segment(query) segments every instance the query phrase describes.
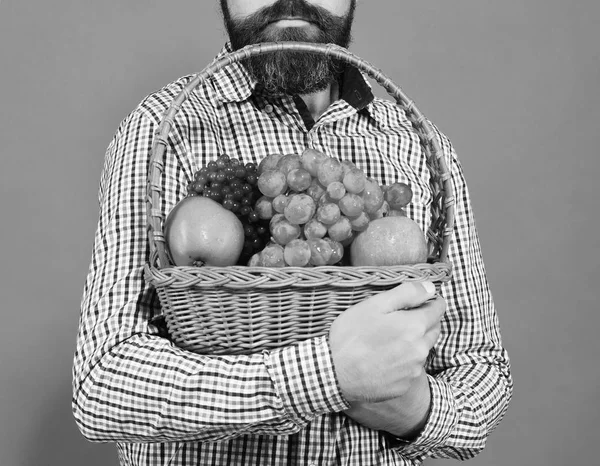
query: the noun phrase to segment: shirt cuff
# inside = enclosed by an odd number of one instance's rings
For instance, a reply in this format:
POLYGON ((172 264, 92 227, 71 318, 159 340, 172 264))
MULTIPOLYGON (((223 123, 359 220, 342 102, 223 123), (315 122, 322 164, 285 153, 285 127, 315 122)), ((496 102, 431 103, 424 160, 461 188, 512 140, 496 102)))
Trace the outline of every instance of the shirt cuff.
POLYGON ((458 421, 458 412, 456 408, 454 395, 449 385, 445 382, 428 375, 428 379, 431 392, 431 407, 428 419, 422 431, 414 440, 403 445, 398 445, 402 450, 404 456, 416 458, 421 458, 429 452, 444 444, 455 428, 458 421))
POLYGON ((304 425, 313 418, 323 414, 342 411, 348 409, 349 405, 342 395, 336 377, 327 337, 323 336, 304 341, 296 345, 264 353, 266 360, 266 364, 277 391, 287 412, 300 424, 304 425))

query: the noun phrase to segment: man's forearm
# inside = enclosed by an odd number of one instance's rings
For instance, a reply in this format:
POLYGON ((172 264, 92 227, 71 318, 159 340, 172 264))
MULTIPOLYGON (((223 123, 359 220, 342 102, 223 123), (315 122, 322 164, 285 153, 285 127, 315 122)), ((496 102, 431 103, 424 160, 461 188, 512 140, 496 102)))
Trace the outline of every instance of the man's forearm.
POLYGON ((161 442, 166 441, 207 441, 231 438, 243 433, 258 433, 270 435, 287 435, 297 432, 316 416, 328 412, 340 411, 348 407, 337 390, 326 343, 323 339, 310 340, 299 345, 272 352, 238 357, 212 357, 196 355, 176 349, 166 340, 148 335, 135 335, 120 344, 102 358, 85 379, 76 384, 73 402, 75 417, 82 433, 91 441, 161 442), (300 378, 305 391, 299 393, 300 378))
POLYGON ((349 410, 345 411, 347 415, 366 427, 387 432, 395 436, 409 440, 416 437, 426 424, 431 404, 431 395, 427 376, 424 372, 415 382, 411 388, 404 396, 373 403, 355 403, 349 410))

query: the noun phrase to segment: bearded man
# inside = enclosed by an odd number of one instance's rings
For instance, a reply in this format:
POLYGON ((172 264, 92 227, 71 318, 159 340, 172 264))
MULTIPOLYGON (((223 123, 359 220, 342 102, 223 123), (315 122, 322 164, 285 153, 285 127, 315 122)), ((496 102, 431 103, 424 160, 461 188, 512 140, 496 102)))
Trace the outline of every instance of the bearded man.
MULTIPOLYGON (((144 99, 120 125, 107 151, 100 187, 100 216, 93 255, 82 302, 78 340, 73 369, 75 419, 84 436, 92 441, 117 443, 121 465, 417 465, 429 456, 467 460, 482 450, 488 436, 503 417, 513 390, 509 360, 501 340, 496 312, 486 278, 466 184, 458 160, 447 138, 435 129, 454 183, 456 219, 449 255, 454 274, 437 295, 431 282, 408 283, 371 297, 340 314, 327 335, 275 350, 235 356, 199 355, 176 347, 153 324, 150 318, 161 313, 157 298, 142 274, 148 258, 145 203, 147 173, 154 133, 171 102, 190 79, 186 76, 144 99)), ((356 69, 317 54, 277 51, 220 69, 189 96, 176 116, 168 141, 163 178, 165 208, 167 212, 184 196, 195 171, 222 154, 233 154, 244 163, 257 163, 269 154, 299 153, 309 147, 354 164, 383 185, 402 180, 410 184, 414 195, 407 212, 426 232, 432 195, 417 133, 396 103, 374 97, 363 75, 356 69)), ((257 42, 296 41, 349 45, 356 0, 220 0, 229 40, 218 56, 257 42)))

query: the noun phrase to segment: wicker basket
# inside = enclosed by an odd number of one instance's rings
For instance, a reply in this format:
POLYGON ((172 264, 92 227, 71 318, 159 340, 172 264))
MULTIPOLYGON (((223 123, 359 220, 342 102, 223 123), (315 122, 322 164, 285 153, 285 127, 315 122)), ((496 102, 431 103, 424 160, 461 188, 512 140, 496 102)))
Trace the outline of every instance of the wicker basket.
POLYGON ((339 46, 294 42, 254 44, 229 54, 211 64, 195 76, 171 104, 155 135, 148 178, 147 212, 150 260, 145 269, 146 280, 156 288, 170 337, 177 346, 194 352, 209 354, 242 354, 281 347, 326 334, 334 318, 350 306, 376 293, 389 289, 406 281, 429 280, 438 285, 451 278, 451 266, 446 257, 453 227, 454 207, 452 184, 440 147, 428 122, 415 106, 392 81, 368 63, 339 46), (170 263, 163 234, 165 213, 155 206, 161 206, 161 180, 168 137, 175 115, 194 89, 224 67, 252 56, 282 50, 322 54, 355 66, 380 84, 406 113, 419 137, 429 171, 433 196, 430 228, 428 232, 429 256, 427 263, 408 266, 360 267, 321 266, 308 268, 293 267, 277 268, 236 266, 224 267, 180 267, 170 263))

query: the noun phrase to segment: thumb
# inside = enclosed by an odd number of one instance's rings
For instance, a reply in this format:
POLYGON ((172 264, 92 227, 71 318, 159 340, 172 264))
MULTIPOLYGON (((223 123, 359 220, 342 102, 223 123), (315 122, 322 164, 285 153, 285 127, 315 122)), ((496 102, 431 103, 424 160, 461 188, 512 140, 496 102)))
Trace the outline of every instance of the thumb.
POLYGON ((403 309, 409 309, 418 307, 436 295, 435 285, 429 281, 414 282, 406 282, 377 296, 384 300, 387 310, 392 311, 403 309))

